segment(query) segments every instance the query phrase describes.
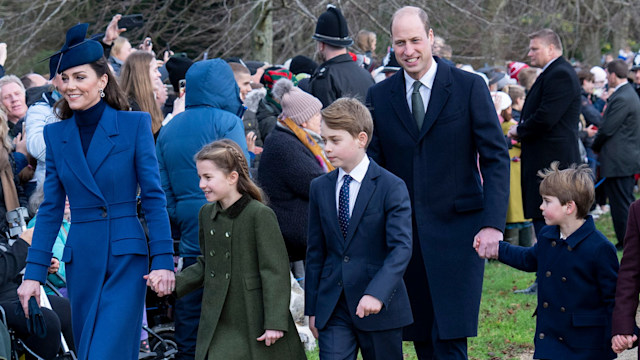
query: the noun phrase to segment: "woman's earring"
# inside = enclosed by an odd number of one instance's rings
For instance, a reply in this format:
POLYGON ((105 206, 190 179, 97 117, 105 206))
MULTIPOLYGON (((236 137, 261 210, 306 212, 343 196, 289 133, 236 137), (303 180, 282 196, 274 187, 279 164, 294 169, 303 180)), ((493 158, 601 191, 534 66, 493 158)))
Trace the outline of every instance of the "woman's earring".
POLYGON ((99 93, 101 98, 104 98, 105 96, 104 90, 103 89, 99 89, 99 93))

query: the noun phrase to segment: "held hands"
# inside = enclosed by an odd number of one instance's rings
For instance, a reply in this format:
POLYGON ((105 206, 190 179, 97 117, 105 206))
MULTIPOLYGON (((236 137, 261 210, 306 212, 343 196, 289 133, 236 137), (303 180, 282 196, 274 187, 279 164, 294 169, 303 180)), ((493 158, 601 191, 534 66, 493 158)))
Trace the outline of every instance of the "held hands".
POLYGON ((48 269, 48 273, 51 274, 53 274, 59 271, 60 265, 60 263, 58 259, 54 257, 52 257, 51 261, 50 266, 48 269))
POLYGON ((29 311, 28 302, 31 297, 35 297, 37 303, 40 307, 40 291, 41 285, 38 281, 32 280, 24 280, 20 286, 17 290, 18 296, 26 318, 30 317, 29 316, 29 311))
POLYGON ((256 339, 258 341, 265 341, 265 345, 268 346, 275 344, 276 341, 284 336, 284 335, 283 331, 277 330, 266 330, 264 334, 256 339))
POLYGON ((517 129, 518 125, 512 125, 509 130, 507 134, 508 137, 514 139, 518 139, 518 134, 517 129))
POLYGON ((484 227, 486 228, 482 228, 474 238, 473 247, 477 252, 480 258, 487 259, 498 259, 499 249, 499 242, 503 240, 503 236, 502 232, 496 229, 488 227, 484 227))
POLYGON ((152 290, 156 292, 158 297, 162 297, 171 294, 175 289, 175 275, 173 271, 164 269, 150 271, 149 275, 144 275, 143 279, 147 280, 147 284, 152 290))
POLYGON ((597 133, 598 129, 594 125, 590 125, 584 130, 586 131, 589 138, 594 137, 597 133))
POLYGON ((617 353, 621 353, 626 350, 632 348, 634 343, 637 339, 637 335, 615 335, 612 339, 612 350, 617 353))
POLYGON ((370 315, 379 313, 382 308, 382 302, 376 298, 370 295, 364 295, 359 302, 356 310, 356 314, 359 318, 363 318, 370 315))

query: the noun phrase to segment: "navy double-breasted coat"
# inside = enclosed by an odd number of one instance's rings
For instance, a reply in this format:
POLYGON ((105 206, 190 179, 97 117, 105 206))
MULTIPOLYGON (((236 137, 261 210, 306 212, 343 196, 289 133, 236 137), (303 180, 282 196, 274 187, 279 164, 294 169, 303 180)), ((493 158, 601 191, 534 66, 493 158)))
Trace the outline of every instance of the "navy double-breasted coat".
POLYGON ((149 272, 149 257, 151 257, 151 269, 173 269, 172 246, 165 196, 161 187, 149 114, 119 111, 107 106, 98 124, 85 158, 75 117, 45 126, 44 135, 46 146, 46 177, 44 185, 45 198, 39 209, 32 245, 28 254, 25 278, 44 282, 52 254, 51 250, 61 225, 66 195, 70 201, 72 222, 62 259, 66 264, 68 287, 72 310, 73 331, 79 359, 137 359, 145 289, 144 275, 149 272), (138 188, 149 229, 148 242, 137 217, 136 198, 138 188))

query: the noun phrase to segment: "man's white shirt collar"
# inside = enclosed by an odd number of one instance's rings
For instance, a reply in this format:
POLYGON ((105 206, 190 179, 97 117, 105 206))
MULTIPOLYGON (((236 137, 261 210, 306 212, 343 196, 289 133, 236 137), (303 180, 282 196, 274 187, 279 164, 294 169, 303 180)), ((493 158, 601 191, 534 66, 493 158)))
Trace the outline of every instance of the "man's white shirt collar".
POLYGON ((433 86, 438 65, 435 59, 432 57, 431 65, 428 71, 418 80, 416 80, 409 76, 407 72, 404 70, 405 85, 407 95, 413 91, 413 83, 416 81, 421 81, 422 85, 426 87, 430 90, 434 87, 433 86))

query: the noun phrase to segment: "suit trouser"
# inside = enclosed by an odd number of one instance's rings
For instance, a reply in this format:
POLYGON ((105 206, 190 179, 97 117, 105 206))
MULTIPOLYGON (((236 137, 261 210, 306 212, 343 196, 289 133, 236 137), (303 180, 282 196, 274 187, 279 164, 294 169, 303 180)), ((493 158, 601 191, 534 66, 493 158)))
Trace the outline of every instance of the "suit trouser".
POLYGON ((441 338, 435 317, 426 271, 421 251, 414 249, 410 266, 413 266, 412 277, 412 282, 416 282, 423 283, 426 290, 430 294, 423 298, 417 299, 411 297, 411 293, 409 294, 415 321, 422 321, 422 324, 409 325, 420 332, 425 332, 427 336, 425 340, 421 341, 414 341, 414 347, 419 360, 467 360, 467 338, 447 339, 441 338))
MULTIPOLYGON (((203 289, 200 288, 176 300, 174 313, 175 329, 175 340, 178 347, 178 353, 175 358, 177 360, 191 360, 195 359, 195 355, 197 334, 201 312, 201 306, 203 293, 203 289)), ((183 260, 183 269, 195 263, 198 257, 185 257, 183 260)))
POLYGON ((344 293, 342 293, 334 311, 325 328, 319 331, 319 354, 321 360, 355 360, 360 348, 363 360, 403 360, 402 347, 402 328, 379 331, 363 331, 358 329, 354 326, 344 293))
POLYGON ((629 176, 617 177, 607 177, 603 184, 606 193, 609 199, 611 211, 611 215, 618 244, 621 246, 623 245, 627 222, 629 207, 634 200, 633 189, 635 184, 635 180, 633 175, 629 176))

